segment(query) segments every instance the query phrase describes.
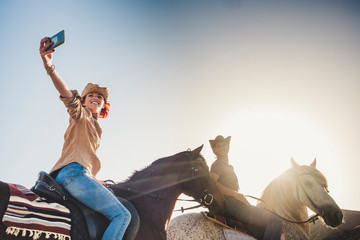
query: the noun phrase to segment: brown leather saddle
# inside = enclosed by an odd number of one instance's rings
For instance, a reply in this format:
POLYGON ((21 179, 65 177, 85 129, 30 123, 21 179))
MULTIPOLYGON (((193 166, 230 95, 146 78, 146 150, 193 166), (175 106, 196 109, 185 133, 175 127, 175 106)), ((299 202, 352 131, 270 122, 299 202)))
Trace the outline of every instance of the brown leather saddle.
MULTIPOLYGON (((34 187, 31 188, 31 190, 40 196, 52 201, 59 203, 63 205, 67 206, 71 205, 76 207, 82 215, 89 234, 88 240, 97 240, 101 239, 104 232, 109 224, 109 220, 101 214, 89 208, 74 198, 61 186, 48 174, 42 171, 39 174, 38 179, 34 187)), ((134 239, 137 233, 139 228, 140 222, 139 216, 137 211, 133 205, 125 199, 117 197, 122 204, 128 209, 131 214, 131 221, 124 235, 123 239, 128 240, 134 239)))

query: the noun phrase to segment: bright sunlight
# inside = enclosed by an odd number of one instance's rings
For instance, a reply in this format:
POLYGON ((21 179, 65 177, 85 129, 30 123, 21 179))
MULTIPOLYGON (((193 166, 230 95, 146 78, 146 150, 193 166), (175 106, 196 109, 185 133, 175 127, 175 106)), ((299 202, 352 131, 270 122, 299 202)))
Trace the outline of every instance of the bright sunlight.
MULTIPOLYGON (((240 187, 240 192, 259 197, 262 191, 270 181, 290 167, 290 159, 293 158, 301 165, 310 164, 316 157, 318 161, 318 167, 325 175, 328 179, 330 187, 333 182, 331 179, 339 176, 337 170, 341 167, 335 145, 331 141, 331 137, 326 134, 323 129, 310 119, 300 114, 284 108, 278 108, 254 107, 241 111, 226 122, 219 129, 217 133, 232 137, 230 151, 230 162, 234 167, 239 179, 240 187)), ((255 203, 251 199, 250 202, 255 203)))

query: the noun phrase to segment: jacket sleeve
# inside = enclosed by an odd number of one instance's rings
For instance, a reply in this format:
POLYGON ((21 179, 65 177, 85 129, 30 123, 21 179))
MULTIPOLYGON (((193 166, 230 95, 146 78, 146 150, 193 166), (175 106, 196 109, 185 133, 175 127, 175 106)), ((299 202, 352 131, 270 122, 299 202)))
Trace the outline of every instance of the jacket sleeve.
POLYGON ((73 92, 73 97, 68 98, 60 96, 60 99, 64 104, 71 118, 75 119, 79 119, 82 113, 83 109, 82 103, 81 102, 81 98, 79 94, 76 90, 71 90, 72 94, 73 92))

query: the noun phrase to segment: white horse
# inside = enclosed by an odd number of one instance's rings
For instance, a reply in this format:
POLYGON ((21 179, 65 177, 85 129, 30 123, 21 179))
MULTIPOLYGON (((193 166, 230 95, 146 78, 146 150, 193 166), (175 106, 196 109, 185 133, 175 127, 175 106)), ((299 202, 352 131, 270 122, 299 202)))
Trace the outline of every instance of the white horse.
MULTIPOLYGON (((306 222, 309 217, 307 211, 307 207, 320 216, 329 227, 338 227, 343 222, 343 214, 341 210, 328 193, 327 186, 327 181, 323 174, 315 168, 316 164, 316 158, 310 166, 300 166, 291 158, 292 167, 286 171, 280 176, 272 181, 265 189, 257 206, 266 209, 283 217, 283 230, 282 239, 289 240, 305 240, 310 238, 309 223, 306 222)), ((199 240, 203 239, 224 240, 233 240, 256 239, 248 235, 230 230, 231 232, 225 228, 209 220, 201 213, 192 213, 179 216, 171 220, 167 230, 167 240, 199 240)))

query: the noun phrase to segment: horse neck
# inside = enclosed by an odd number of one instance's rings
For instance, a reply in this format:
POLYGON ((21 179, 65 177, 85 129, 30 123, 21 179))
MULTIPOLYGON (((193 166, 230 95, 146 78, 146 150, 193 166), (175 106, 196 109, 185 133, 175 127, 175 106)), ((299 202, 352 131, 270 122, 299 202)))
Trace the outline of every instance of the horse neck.
MULTIPOLYGON (((292 221, 301 222, 306 221, 308 217, 307 208, 303 203, 299 202, 297 195, 297 191, 296 182, 289 179, 285 180, 281 178, 277 178, 270 183, 264 191, 261 198, 264 202, 259 202, 258 206, 265 208, 270 211, 275 213, 287 219, 292 221)), ((309 237, 310 232, 308 223, 302 224, 297 224, 291 223, 284 221, 284 224, 288 224, 294 228, 300 228, 309 237)))
POLYGON ((151 166, 139 172, 135 172, 131 178, 124 182, 117 185, 136 190, 137 193, 126 192, 122 192, 120 196, 129 200, 136 208, 141 216, 145 216, 148 218, 152 218, 151 222, 158 225, 156 227, 164 229, 164 227, 170 219, 177 199, 182 192, 182 190, 179 184, 179 180, 181 177, 179 172, 173 171, 169 172, 169 167, 157 166, 151 166))

